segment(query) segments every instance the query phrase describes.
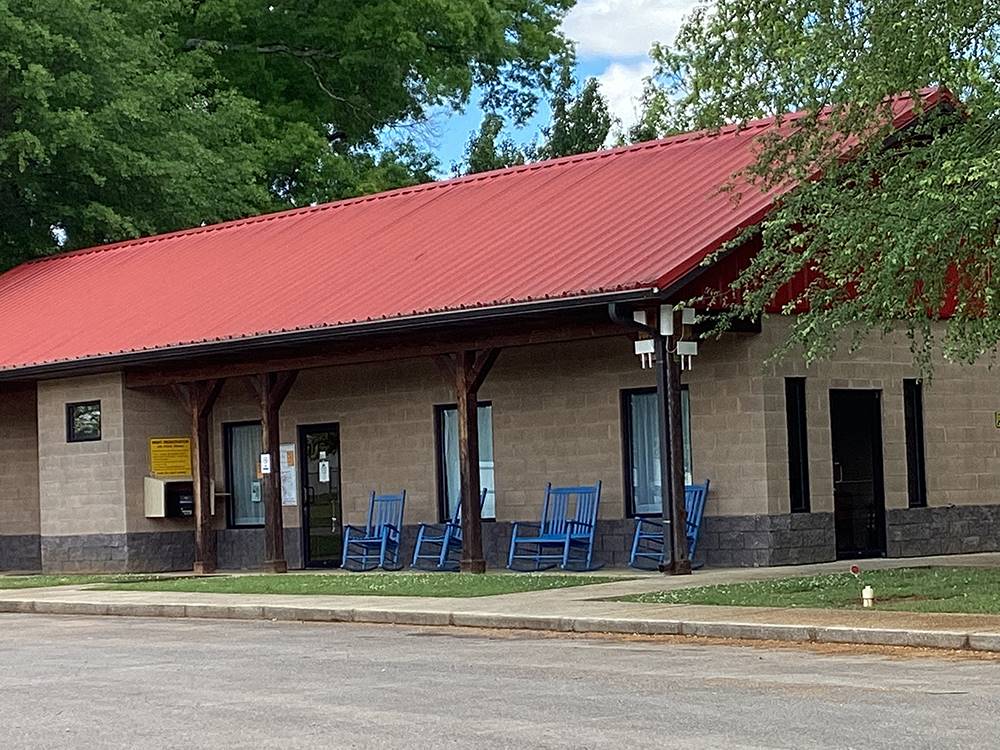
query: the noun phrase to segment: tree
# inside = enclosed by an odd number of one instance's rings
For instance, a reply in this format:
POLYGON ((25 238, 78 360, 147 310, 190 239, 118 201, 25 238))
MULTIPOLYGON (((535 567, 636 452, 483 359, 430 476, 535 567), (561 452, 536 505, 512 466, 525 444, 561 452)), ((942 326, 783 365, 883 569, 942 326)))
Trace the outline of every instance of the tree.
POLYGON ((548 87, 553 60, 566 47, 558 25, 575 0, 366 0, 362 2, 319 2, 315 0, 187 0, 191 10, 179 30, 182 47, 211 53, 223 77, 243 95, 258 102, 279 128, 299 127, 304 139, 295 159, 270 175, 289 202, 300 203, 337 197, 326 194, 327 172, 341 173, 355 168, 341 164, 374 147, 386 128, 419 126, 430 109, 458 110, 468 103, 473 88, 481 92, 484 110, 508 115, 519 125, 533 114, 539 91, 548 87))
POLYGON ((262 180, 264 170, 260 155, 270 146, 258 133, 263 117, 253 102, 233 92, 213 91, 203 81, 212 75, 210 62, 202 52, 177 61, 160 30, 170 22, 166 4, 98 4, 81 0, 0 0, 0 267, 58 247, 60 240, 72 247, 259 211, 274 204, 262 180))
POLYGON ((525 151, 520 148, 507 136, 502 136, 505 124, 503 118, 495 113, 486 113, 478 131, 471 136, 467 144, 463 163, 455 166, 456 173, 472 174, 524 164, 528 160, 525 151))
POLYGON ((597 151, 605 146, 612 128, 617 121, 611 115, 597 79, 590 77, 581 88, 574 72, 576 61, 571 48, 559 59, 559 74, 555 80, 549 100, 551 115, 549 124, 542 128, 538 138, 534 143, 518 146, 510 136, 504 135, 505 119, 495 112, 486 114, 478 130, 468 142, 463 163, 454 166, 455 173, 473 173, 517 165, 532 161, 549 159, 597 151))
POLYGON ((575 58, 570 49, 560 60, 559 74, 550 101, 551 113, 551 124, 543 130, 543 139, 537 153, 541 160, 596 151, 604 147, 615 120, 610 114, 607 102, 601 93, 598 80, 592 77, 587 79, 581 89, 574 74, 575 58))
POLYGON ((436 164, 411 135, 431 110, 462 107, 477 86, 488 106, 518 119, 528 116, 565 42, 557 29, 572 0, 372 0, 357 2, 223 0, 0 0, 0 269, 34 255, 242 216, 280 207, 337 199, 431 179, 436 164), (380 146, 389 130, 395 135, 391 149, 380 146))
POLYGON ((654 75, 645 80, 639 103, 640 117, 621 136, 621 143, 634 143, 653 140, 696 129, 697 125, 688 107, 683 107, 684 97, 690 93, 686 86, 688 72, 685 59, 665 45, 655 44, 651 51, 651 57, 657 63, 654 75))
POLYGON ((662 107, 673 121, 704 128, 802 109, 808 113, 761 142, 760 159, 745 175, 760 189, 795 181, 800 186, 785 196, 759 229, 763 248, 735 284, 738 315, 760 314, 790 280, 811 280, 784 310, 808 309, 797 317, 785 348, 799 346, 807 360, 828 355, 848 334, 851 346, 872 332, 888 332, 902 320, 913 339, 915 360, 929 371, 932 351, 939 346, 950 359, 969 362, 995 353, 1000 337, 1000 281, 997 239, 1000 216, 1000 4, 995 0, 908 0, 817 3, 812 0, 721 0, 712 7, 698 8, 681 31, 673 48, 656 50, 662 107), (894 131, 891 110, 908 96, 922 114, 901 132, 894 131), (925 108, 920 92, 930 86, 948 90, 960 102, 925 108))

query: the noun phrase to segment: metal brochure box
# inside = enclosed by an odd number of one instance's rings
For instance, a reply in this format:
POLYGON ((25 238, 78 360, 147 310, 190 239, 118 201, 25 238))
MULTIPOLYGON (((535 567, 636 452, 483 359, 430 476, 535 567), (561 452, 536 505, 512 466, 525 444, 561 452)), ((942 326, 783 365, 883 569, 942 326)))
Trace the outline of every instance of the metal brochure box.
MULTIPOLYGON (((192 517, 194 512, 193 491, 193 483, 191 477, 176 477, 163 479, 154 477, 144 477, 144 501, 145 517, 150 518, 183 518, 192 517)), ((210 491, 210 506, 212 515, 215 515, 215 489, 212 481, 210 491)))

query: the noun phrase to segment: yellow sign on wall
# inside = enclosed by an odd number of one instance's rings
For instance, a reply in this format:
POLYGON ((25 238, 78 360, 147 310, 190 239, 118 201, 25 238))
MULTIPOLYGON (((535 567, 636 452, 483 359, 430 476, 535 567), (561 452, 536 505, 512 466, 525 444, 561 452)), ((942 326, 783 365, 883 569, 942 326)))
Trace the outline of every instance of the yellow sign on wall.
POLYGON ((149 466, 151 475, 159 477, 170 476, 188 476, 192 475, 191 442, 190 437, 167 437, 165 438, 151 438, 149 442, 149 466))

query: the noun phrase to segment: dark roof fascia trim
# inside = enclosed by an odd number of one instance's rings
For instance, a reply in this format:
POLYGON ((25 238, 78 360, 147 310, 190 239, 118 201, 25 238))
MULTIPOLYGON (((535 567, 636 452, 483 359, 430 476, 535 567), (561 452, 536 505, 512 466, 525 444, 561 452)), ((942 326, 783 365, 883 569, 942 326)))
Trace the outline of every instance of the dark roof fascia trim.
POLYGON ((121 353, 48 363, 0 371, 0 382, 7 382, 92 374, 133 366, 153 365, 198 356, 245 353, 270 347, 334 342, 365 335, 422 331, 465 323, 497 321, 532 314, 562 312, 620 302, 635 302, 662 298, 658 287, 646 287, 640 289, 593 294, 436 313, 431 313, 327 327, 266 334, 140 351, 121 353))

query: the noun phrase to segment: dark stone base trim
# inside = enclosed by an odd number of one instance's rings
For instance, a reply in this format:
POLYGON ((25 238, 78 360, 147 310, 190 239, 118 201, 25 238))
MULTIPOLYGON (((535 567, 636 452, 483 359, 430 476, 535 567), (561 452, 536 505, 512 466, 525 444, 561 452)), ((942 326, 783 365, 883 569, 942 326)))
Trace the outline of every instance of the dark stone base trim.
POLYGON ((974 505, 895 509, 887 510, 887 547, 889 557, 907 557, 1000 551, 1000 505, 974 505))
POLYGON ((2 535, 0 539, 0 571, 34 572, 41 570, 41 548, 39 535, 2 535))
POLYGON ((704 518, 696 559, 710 566, 743 567, 759 567, 804 564, 832 561, 836 559, 834 517, 832 513, 795 513, 793 514, 733 516, 708 516, 704 518))
POLYGON ((128 572, 128 548, 125 534, 85 534, 83 535, 51 536, 41 536, 41 567, 44 572, 88 573, 93 572, 128 572))
MULTIPOLYGON (((35 565, 10 565, 7 569, 39 569, 45 572, 86 573, 162 572, 192 570, 194 561, 194 531, 182 531, 144 532, 121 534, 95 534, 40 537, 35 537, 36 548, 40 547, 35 565)), ((264 542, 263 529, 229 529, 217 531, 219 569, 257 569, 263 561, 264 542)), ((285 529, 285 550, 289 568, 302 568, 299 528, 285 529)), ((5 555, 5 541, 8 537, 0 537, 0 555, 5 555)), ((0 556, 0 563, 7 558, 0 556)))
MULTIPOLYGON (((832 561, 836 557, 833 515, 829 513, 815 513, 705 518, 696 561, 711 566, 741 567, 787 565, 832 561)), ((635 519, 600 519, 598 523, 593 556, 595 566, 622 568, 628 566, 635 525, 635 519)), ((483 526, 484 557, 489 568, 505 568, 512 527, 511 522, 486 522, 483 526)), ((404 527, 402 546, 404 563, 411 561, 418 525, 404 527)))
POLYGON ((186 530, 156 532, 131 532, 126 535, 128 549, 127 568, 129 572, 155 572, 192 570, 194 560, 194 532, 186 530))
MULTIPOLYGON (((150 572, 192 569, 195 552, 192 530, 117 534, 96 534, 53 537, 21 536, 0 536, 0 570, 43 570, 47 572, 150 572)), ((832 513, 789 514, 705 517, 696 560, 710 566, 772 566, 824 562, 836 560, 834 521, 832 513)), ((889 557, 902 557, 1000 551, 1000 504, 887 510, 889 557)), ((263 528, 221 530, 217 532, 219 569, 257 569, 263 561, 263 528)), ((635 521, 631 519, 603 519, 599 520, 594 549, 594 565, 618 568, 627 566, 635 521)), ((506 566, 512 523, 503 521, 483 523, 484 556, 488 567, 499 570, 506 566)), ((301 529, 285 529, 285 550, 289 568, 302 568, 301 529)), ((403 528, 402 561, 409 568, 418 526, 414 524, 403 528)))
MULTIPOLYGON (((218 565, 219 569, 254 569, 260 567, 264 559, 264 528, 248 528, 246 529, 226 529, 217 531, 217 543, 218 565)), ((303 567, 301 548, 301 528, 285 528, 284 533, 284 543, 286 560, 290 570, 303 567)))

